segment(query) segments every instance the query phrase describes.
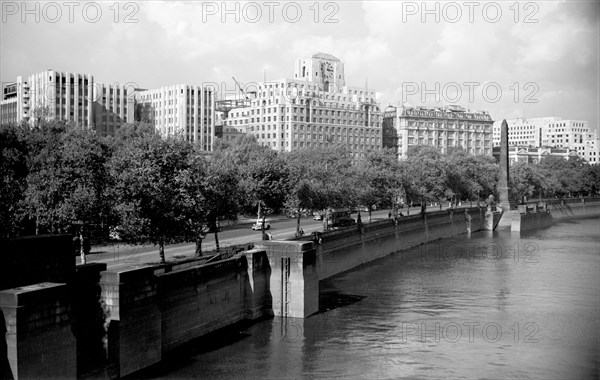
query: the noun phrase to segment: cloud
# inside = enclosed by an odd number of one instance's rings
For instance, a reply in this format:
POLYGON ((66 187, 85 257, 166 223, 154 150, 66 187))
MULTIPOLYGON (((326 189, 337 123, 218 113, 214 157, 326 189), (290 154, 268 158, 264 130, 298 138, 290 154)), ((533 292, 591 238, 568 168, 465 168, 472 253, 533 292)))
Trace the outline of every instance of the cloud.
MULTIPOLYGON (((22 22, 20 17, 13 17, 0 25, 0 48, 2 81, 14 81, 17 75, 28 75, 49 68, 64 71, 91 73, 100 81, 122 83, 133 81, 146 88, 178 83, 224 82, 228 89, 234 88, 232 75, 242 83, 262 80, 265 68, 269 79, 292 77, 294 60, 320 51, 331 53, 345 62, 347 85, 364 86, 367 76, 369 88, 376 90, 381 102, 396 104, 402 100, 402 84, 407 82, 426 83, 430 88, 436 83, 495 82, 500 84, 506 96, 496 103, 486 102, 480 95, 475 103, 463 106, 488 110, 494 115, 511 115, 518 111, 531 116, 544 116, 562 98, 562 117, 590 120, 590 125, 598 125, 598 68, 600 3, 591 1, 501 2, 502 16, 498 23, 487 22, 482 16, 483 2, 474 12, 474 21, 470 22, 463 1, 462 18, 457 22, 450 22, 441 17, 438 23, 429 15, 424 23, 420 14, 410 14, 409 4, 421 6, 422 2, 382 1, 294 2, 302 8, 298 22, 287 22, 282 11, 288 2, 281 2, 274 10, 272 23, 262 1, 261 19, 250 23, 251 2, 227 2, 226 7, 239 9, 239 23, 230 13, 222 23, 221 13, 207 14, 206 2, 170 2, 152 1, 135 3, 134 23, 124 23, 124 16, 132 14, 120 3, 119 22, 115 22, 111 3, 103 3, 103 17, 96 23, 82 21, 80 13, 74 23, 22 22), (526 83, 537 84, 539 103, 522 103, 526 83), (520 91, 520 102, 516 104, 510 88, 516 83, 520 91), (538 23, 524 23, 525 15, 538 23), (519 13, 515 24, 516 8, 519 13)), ((444 2, 436 2, 442 11, 448 4, 444 2)))

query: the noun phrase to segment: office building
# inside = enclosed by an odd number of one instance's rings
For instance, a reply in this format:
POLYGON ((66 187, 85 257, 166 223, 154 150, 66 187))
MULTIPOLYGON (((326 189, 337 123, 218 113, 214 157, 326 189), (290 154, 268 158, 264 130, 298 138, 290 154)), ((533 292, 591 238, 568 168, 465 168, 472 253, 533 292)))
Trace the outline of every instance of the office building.
MULTIPOLYGON (((509 163, 511 166, 517 163, 523 163, 537 164, 545 157, 559 157, 565 159, 574 158, 578 158, 578 155, 576 151, 566 148, 542 147, 544 148, 527 146, 509 146, 509 163)), ((496 145, 493 149, 493 154, 496 159, 499 160, 500 154, 500 147, 496 145)))
POLYGON ((162 136, 180 136, 188 141, 200 144, 203 150, 212 151, 214 146, 215 130, 215 104, 213 87, 188 85, 181 84, 139 91, 135 93, 135 120, 152 124, 162 136))
POLYGON ((344 64, 337 58, 329 54, 318 53, 306 58, 297 60, 294 67, 294 78, 258 83, 253 86, 253 96, 249 97, 247 106, 225 111, 224 126, 254 136, 259 143, 278 151, 291 151, 304 148, 321 148, 334 145, 343 145, 356 157, 370 150, 380 149, 382 144, 381 113, 375 98, 375 91, 364 88, 345 86, 344 64))
POLYGON ((132 88, 116 84, 109 85, 96 83, 98 84, 94 84, 93 99, 93 126, 97 132, 102 135, 113 135, 120 126, 125 123, 134 123, 135 102, 134 95, 137 89, 132 88))
MULTIPOLYGON (((564 120, 559 117, 541 117, 539 118, 520 118, 507 120, 509 129, 508 134, 510 146, 532 147, 545 148, 565 148, 571 151, 575 151, 579 157, 592 164, 598 164, 600 159, 600 154, 598 142, 598 133, 590 129, 587 121, 575 120, 564 120)), ((493 140, 495 145, 499 145, 500 139, 500 121, 496 121, 493 126, 494 132, 493 140)))
POLYGON ((20 122, 25 121, 32 124, 41 119, 72 121, 89 128, 92 123, 93 76, 88 74, 70 73, 47 70, 29 76, 25 79, 21 76, 17 77, 17 81, 4 88, 2 107, 3 122, 20 122))

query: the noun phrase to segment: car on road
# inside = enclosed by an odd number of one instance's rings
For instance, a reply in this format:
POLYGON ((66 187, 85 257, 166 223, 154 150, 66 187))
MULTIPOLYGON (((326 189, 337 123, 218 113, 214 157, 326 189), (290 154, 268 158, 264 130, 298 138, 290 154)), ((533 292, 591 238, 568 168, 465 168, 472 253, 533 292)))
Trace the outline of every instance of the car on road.
MULTIPOLYGON (((262 226, 263 222, 262 220, 258 220, 252 225, 252 229, 256 231, 257 230, 262 230, 262 226)), ((265 230, 269 230, 270 228, 270 224, 268 220, 265 220, 265 224, 264 228, 265 230)))
POLYGON ((315 214, 313 219, 316 221, 319 221, 323 219, 323 215, 321 214, 315 214))

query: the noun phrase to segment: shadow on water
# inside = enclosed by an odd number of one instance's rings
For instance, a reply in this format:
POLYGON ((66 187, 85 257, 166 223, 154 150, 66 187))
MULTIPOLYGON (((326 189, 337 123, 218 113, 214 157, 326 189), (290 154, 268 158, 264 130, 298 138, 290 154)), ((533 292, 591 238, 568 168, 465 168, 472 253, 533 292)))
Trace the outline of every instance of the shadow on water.
POLYGON ((356 295, 342 294, 336 291, 321 291, 319 295, 319 310, 317 314, 323 313, 342 307, 346 307, 350 305, 354 304, 366 298, 366 296, 356 295))
POLYGON ((273 317, 265 317, 258 320, 252 321, 242 321, 226 327, 192 340, 175 349, 163 354, 161 362, 155 364, 132 374, 123 377, 123 379, 130 379, 163 378, 174 370, 188 366, 195 361, 194 357, 198 355, 217 350, 227 346, 232 345, 252 336, 252 334, 244 332, 252 325, 264 320, 270 319, 273 317))

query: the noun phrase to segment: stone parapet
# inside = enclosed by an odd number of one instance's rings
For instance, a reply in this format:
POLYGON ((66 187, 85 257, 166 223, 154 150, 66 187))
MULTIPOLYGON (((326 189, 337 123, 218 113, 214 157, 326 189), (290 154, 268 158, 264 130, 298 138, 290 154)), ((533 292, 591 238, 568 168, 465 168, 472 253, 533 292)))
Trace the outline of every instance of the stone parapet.
POLYGON ((76 341, 71 329, 69 302, 69 295, 65 284, 44 282, 36 284, 15 288, 0 291, 0 307, 2 311, 6 341, 6 356, 8 363, 10 375, 15 379, 54 378, 66 379, 71 378, 76 378, 76 341))

